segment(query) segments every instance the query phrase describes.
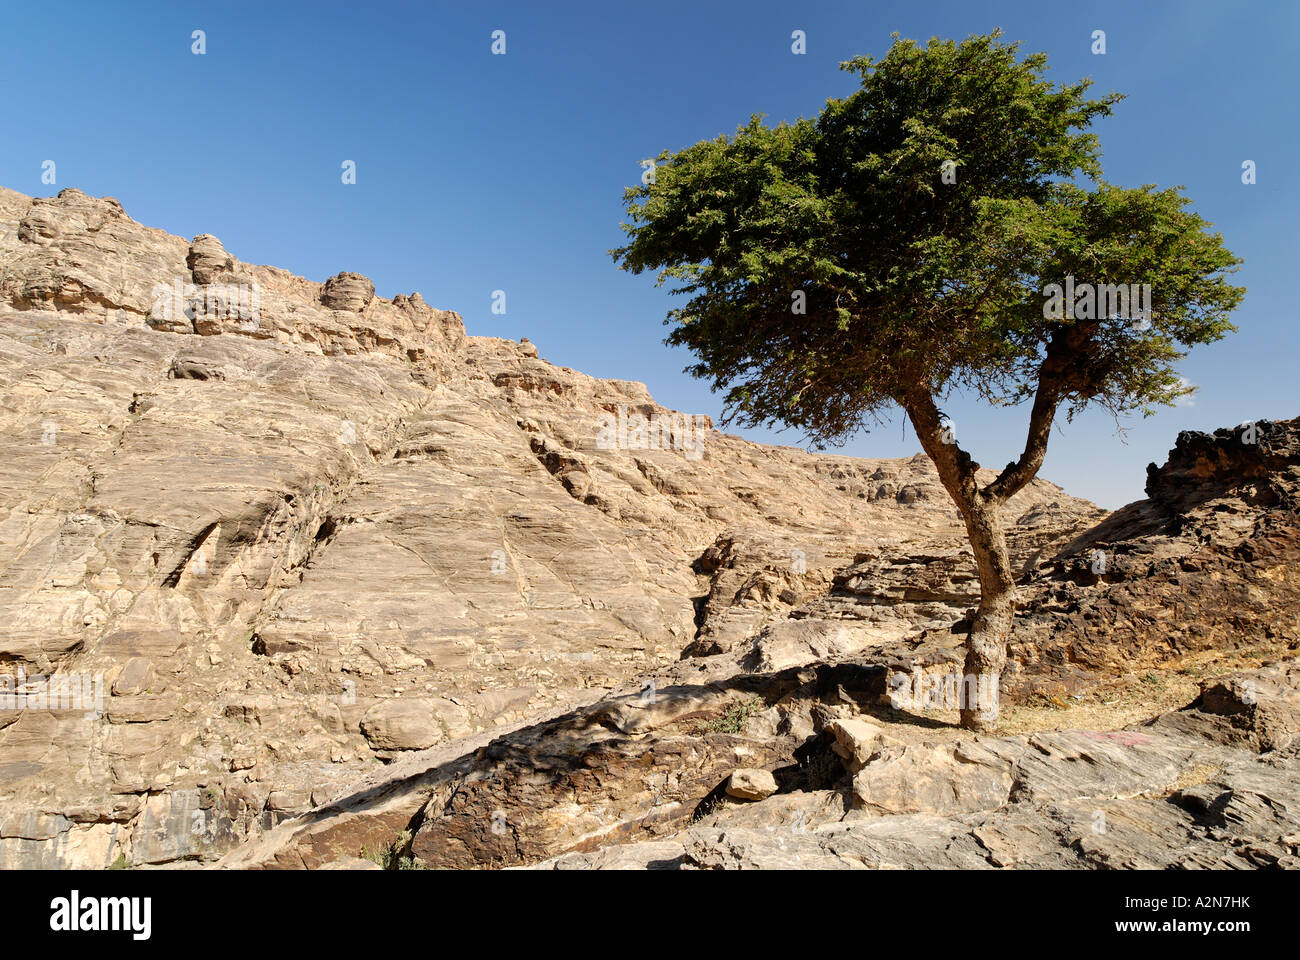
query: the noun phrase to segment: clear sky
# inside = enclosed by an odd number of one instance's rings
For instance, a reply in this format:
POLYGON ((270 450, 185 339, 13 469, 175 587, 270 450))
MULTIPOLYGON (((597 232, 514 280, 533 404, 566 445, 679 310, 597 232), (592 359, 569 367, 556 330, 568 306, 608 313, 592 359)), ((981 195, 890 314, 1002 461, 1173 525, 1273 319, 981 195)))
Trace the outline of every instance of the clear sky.
MULTIPOLYGON (((1178 431, 1300 415, 1300 337, 1294 305, 1300 201, 1297 90, 1300 73, 1300 4, 1293 2, 899 2, 737 2, 297 3, 51 3, 8 4, 0 47, 0 84, 5 112, 0 184, 31 195, 50 195, 67 186, 118 198, 135 219, 185 237, 211 232, 244 261, 277 265, 319 281, 343 269, 366 273, 385 297, 418 289, 429 303, 461 312, 472 334, 532 338, 546 359, 596 375, 641 380, 670 408, 718 415, 721 400, 681 371, 691 357, 663 346, 667 291, 616 269, 606 251, 621 243, 622 191, 640 177, 640 159, 727 132, 760 111, 772 122, 812 114, 854 85, 836 64, 856 54, 883 55, 895 30, 911 38, 962 37, 998 26, 1031 51, 1047 51, 1056 80, 1095 79, 1094 94, 1116 90, 1129 96, 1100 127, 1106 179, 1125 186, 1181 184, 1245 264, 1235 281, 1249 287, 1234 336, 1191 354, 1181 373, 1201 388, 1189 404, 1120 425, 1098 413, 1057 428, 1042 475, 1109 508, 1141 497, 1146 463, 1162 462, 1178 431), (506 55, 491 54, 491 33, 506 31, 506 55), (1257 184, 1241 183, 1242 161, 1256 161, 1257 184), (492 314, 492 291, 506 290, 506 315, 492 314), (807 32, 807 54, 790 52, 795 29, 807 32), (1091 53, 1093 30, 1106 31, 1106 55, 1091 53), (57 184, 41 183, 45 160, 56 162, 57 184), (205 30, 206 54, 192 54, 194 30, 205 30), (340 182, 345 160, 356 163, 356 184, 340 182)), ((988 467, 1007 463, 1022 446, 1028 408, 990 410, 973 401, 949 404, 961 443, 988 467)), ((844 452, 865 456, 912 455, 920 448, 902 419, 851 441, 844 452)), ((798 444, 800 436, 736 430, 754 439, 798 444)))

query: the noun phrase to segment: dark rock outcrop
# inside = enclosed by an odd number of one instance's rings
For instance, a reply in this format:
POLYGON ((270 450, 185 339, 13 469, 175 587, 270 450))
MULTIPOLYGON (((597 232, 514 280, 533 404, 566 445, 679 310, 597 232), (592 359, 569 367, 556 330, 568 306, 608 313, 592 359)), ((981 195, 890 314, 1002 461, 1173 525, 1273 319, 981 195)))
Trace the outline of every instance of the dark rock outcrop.
POLYGON ((1148 467, 1148 499, 1126 506, 1070 543, 1055 557, 1043 562, 1023 590, 1011 656, 1019 669, 1007 677, 1006 689, 1014 695, 1037 691, 1070 693, 1104 675, 1173 663, 1211 651, 1246 650, 1263 645, 1300 646, 1300 419, 1201 433, 1181 433, 1166 465, 1148 467))

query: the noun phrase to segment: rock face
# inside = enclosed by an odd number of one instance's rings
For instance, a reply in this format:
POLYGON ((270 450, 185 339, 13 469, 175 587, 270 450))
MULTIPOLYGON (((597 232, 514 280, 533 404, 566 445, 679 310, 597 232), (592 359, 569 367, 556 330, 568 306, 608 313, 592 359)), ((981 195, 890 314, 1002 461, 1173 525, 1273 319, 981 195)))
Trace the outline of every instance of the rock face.
MULTIPOLYGON (((1063 731, 1020 737, 889 746, 842 755, 850 789, 792 790, 756 804, 733 807, 700 818, 687 828, 657 840, 568 853, 539 865, 552 869, 943 868, 1109 869, 1300 867, 1300 755, 1296 724, 1300 717, 1300 661, 1293 661, 1207 685, 1198 700, 1186 709, 1119 731, 1063 731), (1249 705, 1224 690, 1249 690, 1249 705), (1281 733, 1257 739, 1261 727, 1281 733)), ((838 747, 863 733, 852 720, 826 724, 838 747)), ((879 743, 878 734, 867 732, 865 740, 879 743)))
POLYGON ((1182 433, 1165 466, 1149 465, 1145 499, 1123 508, 1067 545, 1057 556, 1044 559, 1023 597, 1012 656, 1019 668, 1006 681, 1011 694, 1039 691, 1068 693, 1114 670, 1300 639, 1300 420, 1259 423, 1213 433, 1182 433))
MULTIPOLYGON (((1257 426, 1263 447, 1243 455, 1268 467, 1236 470, 1238 432, 1183 438, 1154 482, 1151 499, 1129 506, 1057 550, 1022 529, 1023 601, 1005 696, 1010 702, 1060 687, 1078 691, 1147 669, 1140 683, 1214 668, 1214 656, 1281 654, 1275 664, 1202 680, 1199 698, 1183 710, 1144 710, 1141 722, 1061 730, 1049 719, 1031 732, 973 739, 938 719, 925 703, 897 702, 899 679, 943 677, 960 665, 963 606, 969 596, 970 565, 946 547, 857 553, 821 567, 818 553, 797 578, 770 560, 780 548, 738 549, 742 543, 764 544, 764 531, 718 537, 695 567, 713 581, 690 657, 586 707, 508 732, 458 755, 430 756, 359 784, 351 795, 280 827, 225 859, 227 867, 314 867, 384 837, 411 836, 397 853, 440 867, 520 866, 661 869, 957 867, 1127 868, 1300 866, 1296 812, 1300 807, 1300 644, 1294 588, 1296 421, 1257 426), (1105 641, 1080 630, 1099 611, 1124 607, 1130 595, 1167 608, 1202 602, 1183 595, 1159 563, 1146 576, 1083 576, 1098 541, 1117 557, 1210 557, 1214 574, 1204 589, 1247 593, 1255 605, 1241 636, 1202 636, 1199 622, 1161 613, 1126 654, 1089 664, 1062 646, 1083 636, 1098 649, 1105 641), (701 642, 710 612, 736 623, 730 643, 701 642), (1199 498, 1181 481, 1177 501, 1162 498, 1160 479, 1183 472, 1199 477, 1199 498), (770 775, 776 792, 745 788, 757 770, 770 775), (1060 602, 1062 571, 1076 571, 1070 604, 1060 602)), ((1207 623, 1232 613, 1199 607, 1207 623)), ((1043 522, 1032 510, 1024 528, 1043 522)))
MULTIPOLYGON (((430 308, 418 294, 378 297, 368 278, 343 271, 322 284, 237 260, 210 234, 187 241, 135 223, 116 201, 67 190, 47 200, 0 190, 0 840, 0 867, 219 862, 224 866, 354 867, 363 850, 384 849, 437 866, 634 863, 686 865, 736 865, 702 829, 765 831, 774 815, 812 827, 921 817, 938 865, 956 819, 998 814, 1018 802, 1076 803, 1079 789, 1130 789, 1176 777, 1208 734, 1170 720, 1149 757, 1114 760, 1112 740, 1063 733, 969 744, 919 741, 885 707, 896 679, 951 670, 977 586, 959 521, 926 458, 863 460, 751 444, 655 404, 641 383, 595 379, 545 362, 532 342, 467 337, 456 313, 430 308), (1084 784, 1076 756, 1115 765, 1105 782, 1084 784)), ((1188 440, 1152 481, 1151 499, 1111 516, 1038 480, 1012 500, 1010 543, 1026 596, 1006 696, 1075 691, 1115 673, 1237 643, 1233 630, 1275 642, 1296 623, 1295 434, 1294 422, 1262 429, 1259 449, 1237 452, 1230 436, 1188 440), (1114 558, 1104 577, 1083 573, 1096 544, 1114 558)), ((1203 699, 1224 764, 1183 811, 1249 780, 1263 797, 1282 797, 1248 752, 1289 750, 1291 672, 1208 685, 1203 699)), ((821 839, 808 858, 833 861, 821 839)))
POLYGON ((225 250, 219 239, 209 234, 204 234, 194 238, 186 258, 186 265, 189 269, 196 284, 209 284, 233 275, 235 261, 225 250))
POLYGON ((362 312, 374 298, 375 291, 373 282, 361 274, 349 272, 343 272, 328 279, 325 283, 321 293, 321 302, 332 309, 356 312, 362 312))
POLYGON ((741 768, 732 772, 726 783, 725 791, 728 796, 746 800, 762 800, 776 792, 778 787, 773 774, 766 770, 747 768, 741 768))

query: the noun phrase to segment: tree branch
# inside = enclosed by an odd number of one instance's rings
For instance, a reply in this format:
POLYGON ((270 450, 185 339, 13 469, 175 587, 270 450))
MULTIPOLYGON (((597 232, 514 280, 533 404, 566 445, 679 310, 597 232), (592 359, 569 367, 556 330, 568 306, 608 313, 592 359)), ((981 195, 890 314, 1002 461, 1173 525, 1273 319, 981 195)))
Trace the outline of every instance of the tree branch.
POLYGON ((1070 358, 1078 357, 1096 325, 1076 325, 1059 329, 1050 340, 1040 368, 1025 446, 1018 460, 1007 465, 995 480, 981 491, 981 496, 988 502, 998 506, 1013 496, 1035 477, 1044 460, 1057 407, 1074 379, 1070 358))
POLYGON ((976 478, 978 465, 956 442, 944 442, 944 426, 941 415, 928 388, 915 387, 902 397, 902 404, 926 453, 934 463, 943 484, 964 515, 967 505, 974 505, 979 494, 976 478))

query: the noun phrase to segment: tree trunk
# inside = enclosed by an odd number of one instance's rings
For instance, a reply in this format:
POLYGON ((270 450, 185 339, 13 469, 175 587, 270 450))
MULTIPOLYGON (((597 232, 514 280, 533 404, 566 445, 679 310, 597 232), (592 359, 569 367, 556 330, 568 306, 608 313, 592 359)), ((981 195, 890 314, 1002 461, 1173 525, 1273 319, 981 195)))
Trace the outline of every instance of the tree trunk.
POLYGON ((991 731, 998 715, 1000 677, 1006 661, 1006 646, 1012 631, 1015 601, 1015 586, 1003 531, 999 520, 997 507, 977 499, 973 502, 958 504, 964 518, 975 559, 981 587, 981 596, 968 639, 963 678, 960 687, 962 698, 960 709, 962 727, 976 731, 991 731))
POLYGON ((955 443, 927 389, 919 389, 904 398, 904 406, 922 444, 963 519, 974 555, 981 588, 981 596, 969 637, 959 701, 962 727, 978 731, 991 731, 998 715, 999 685, 1014 617, 1015 585, 999 515, 1002 502, 1027 482, 1041 461, 1041 453, 1035 446, 1019 465, 1011 465, 998 482, 982 492, 977 481, 978 464, 955 443))

